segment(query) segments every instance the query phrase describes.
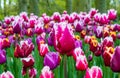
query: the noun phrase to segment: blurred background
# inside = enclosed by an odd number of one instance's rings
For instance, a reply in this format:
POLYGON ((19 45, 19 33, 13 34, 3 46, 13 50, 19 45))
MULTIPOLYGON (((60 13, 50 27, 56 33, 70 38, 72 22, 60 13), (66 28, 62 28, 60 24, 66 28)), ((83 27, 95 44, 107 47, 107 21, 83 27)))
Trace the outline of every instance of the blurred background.
MULTIPOLYGON (((29 13, 33 13, 39 16, 43 14, 44 13, 46 13, 48 15, 52 15, 54 11, 55 12, 59 12, 61 13, 65 10, 67 10, 69 14, 72 12, 77 12, 79 13, 80 11, 84 11, 88 12, 90 9, 91 8, 95 8, 99 10, 99 12, 103 13, 106 12, 108 11, 106 10, 113 8, 117 10, 118 11, 118 15, 119 15, 120 15, 120 0, 0 0, 0 20, 1 20, 6 16, 14 15, 18 15, 21 12, 26 11, 29 15, 29 13)), ((120 16, 118 16, 119 18, 120 16)))

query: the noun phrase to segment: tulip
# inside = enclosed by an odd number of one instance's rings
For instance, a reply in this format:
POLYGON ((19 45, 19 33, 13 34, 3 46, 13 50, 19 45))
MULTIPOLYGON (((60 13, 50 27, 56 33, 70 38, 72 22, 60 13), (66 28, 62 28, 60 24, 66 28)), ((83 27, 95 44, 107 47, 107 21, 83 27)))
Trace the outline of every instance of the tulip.
POLYGON ((100 21, 101 14, 100 13, 96 13, 94 16, 94 20, 99 23, 100 21))
POLYGON ((57 12, 56 11, 53 15, 52 19, 53 17, 53 21, 54 19, 56 22, 60 22, 61 18, 61 15, 57 12))
POLYGON ((54 40, 53 36, 54 38, 54 35, 51 31, 49 34, 48 40, 47 38, 48 44, 49 46, 53 46, 54 42, 53 40, 54 40))
POLYGON ((36 78, 37 70, 34 68, 30 68, 29 71, 29 78, 36 78))
POLYGON ((117 16, 117 11, 113 9, 109 9, 111 10, 108 10, 108 19, 111 20, 115 20, 117 16))
POLYGON ((34 27, 36 23, 36 19, 34 18, 30 18, 29 20, 30 28, 34 28, 34 27))
POLYGON ((20 45, 17 44, 15 48, 14 55, 16 57, 23 57, 21 58, 26 57, 32 52, 32 51, 34 48, 34 46, 31 40, 32 39, 28 39, 26 40, 20 41, 20 45))
POLYGON ((93 58, 92 54, 88 56, 88 60, 91 61, 92 61, 93 58))
POLYGON ((88 67, 88 63, 86 58, 85 55, 79 55, 78 57, 77 55, 76 64, 76 68, 77 70, 81 70, 82 71, 87 69, 88 67))
POLYGON ((43 26, 44 24, 39 23, 35 25, 35 33, 39 35, 39 34, 43 33, 44 29, 43 31, 43 26))
POLYGON ((110 66, 112 70, 112 71, 116 72, 120 72, 120 65, 119 67, 120 63, 120 59, 119 61, 120 57, 120 46, 117 46, 115 49, 115 50, 112 57, 110 62, 110 66))
POLYGON ((98 42, 94 36, 92 36, 90 40, 90 51, 94 52, 93 53, 97 51, 98 46, 98 42))
POLYGON ((36 42, 39 47, 40 44, 44 44, 45 43, 45 39, 43 37, 39 36, 37 36, 36 41, 36 42))
POLYGON ((87 25, 91 20, 90 15, 89 14, 85 16, 84 21, 87 25))
POLYGON ((13 25, 13 32, 16 33, 21 33, 22 28, 19 22, 14 22, 13 25))
POLYGON ((87 32, 84 30, 82 30, 80 34, 81 37, 84 38, 87 32))
POLYGON ((84 78, 102 78, 103 77, 102 70, 97 66, 92 66, 91 70, 89 67, 86 71, 86 73, 84 78))
POLYGON ((43 19, 45 25, 46 24, 50 22, 50 17, 45 15, 44 17, 43 15, 43 19))
POLYGON ((102 43, 104 49, 104 47, 112 47, 114 45, 113 40, 113 38, 111 37, 105 37, 102 43))
MULTIPOLYGON (((58 28, 54 27, 54 46, 56 50, 62 54, 68 53, 74 49, 75 47, 75 46, 74 42, 75 44, 74 34, 73 36, 73 32, 70 28, 69 29, 67 25, 65 28, 64 27, 62 31, 62 27, 58 26, 58 28), (71 43, 72 43, 72 44, 71 45, 71 43)), ((63 23, 63 25, 64 25, 64 24, 63 23)), ((65 23, 65 25, 66 25, 66 24, 65 23)), ((62 25, 61 24, 61 26, 62 26, 62 25)))
POLYGON ((95 34, 97 38, 101 38, 103 35, 103 27, 102 26, 98 26, 95 31, 95 34))
POLYGON ((82 47, 76 47, 73 52, 72 55, 75 61, 76 61, 78 56, 80 55, 84 55, 84 53, 82 49, 80 48, 82 47))
POLYGON ((100 18, 100 24, 108 24, 109 23, 108 16, 109 15, 103 14, 102 14, 100 18))
POLYGON ((89 43, 91 39, 91 37, 86 35, 84 38, 84 42, 87 43, 89 43))
POLYGON ((34 64, 34 59, 32 55, 27 56, 29 57, 23 58, 22 59, 23 67, 25 68, 32 67, 34 64))
POLYGON ((86 70, 88 66, 88 63, 83 51, 82 50, 79 46, 78 48, 76 48, 73 52, 73 57, 76 62, 76 69, 79 70, 86 70))
POLYGON ((99 11, 94 8, 92 8, 89 12, 91 18, 94 17, 94 15, 99 11))
POLYGON ((45 54, 49 52, 49 49, 47 44, 40 44, 38 47, 39 52, 40 56, 45 56, 45 54))
POLYGON ((0 50, 0 64, 2 64, 6 62, 6 51, 4 50, 0 50))
POLYGON ((5 17, 5 18, 4 22, 9 25, 11 23, 11 19, 9 17, 5 17))
POLYGON ((10 42, 8 38, 4 38, 2 39, 1 48, 3 49, 9 47, 10 47, 10 42))
POLYGON ((82 49, 82 41, 81 40, 77 40, 76 39, 75 44, 76 49, 77 47, 81 47, 82 49))
POLYGON ((120 39, 120 33, 118 33, 117 36, 118 39, 120 39))
POLYGON ((77 20, 75 23, 74 21, 75 31, 77 32, 81 32, 85 27, 84 28, 84 23, 81 21, 78 22, 77 20))
POLYGON ((113 39, 115 42, 116 38, 116 31, 110 31, 110 35, 113 39))
POLYGON ((26 31, 26 35, 30 37, 33 35, 33 31, 32 28, 28 28, 26 31))
POLYGON ((44 66, 50 66, 48 67, 52 70, 56 68, 60 63, 61 58, 60 57, 59 53, 57 52, 49 52, 45 55, 44 60, 44 66))
POLYGON ((39 78, 54 78, 54 74, 53 73, 48 66, 44 66, 44 67, 41 72, 41 74, 39 78))
POLYGON ((20 18, 21 16, 24 20, 24 21, 28 22, 28 16, 26 12, 21 12, 20 14, 20 18))
POLYGON ((110 61, 114 51, 114 48, 112 47, 105 47, 105 49, 103 53, 103 58, 105 65, 106 66, 110 66, 110 61))
POLYGON ((0 76, 0 78, 14 78, 13 74, 9 71, 5 72, 3 72, 0 76))

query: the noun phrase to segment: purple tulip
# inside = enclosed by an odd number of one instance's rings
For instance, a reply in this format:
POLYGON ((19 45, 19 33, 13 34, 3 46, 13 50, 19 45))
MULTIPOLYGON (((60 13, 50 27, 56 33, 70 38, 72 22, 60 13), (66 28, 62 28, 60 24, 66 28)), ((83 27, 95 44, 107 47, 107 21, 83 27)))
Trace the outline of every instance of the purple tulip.
POLYGON ((117 46, 115 49, 115 51, 112 57, 110 62, 110 66, 112 70, 112 71, 116 72, 120 72, 120 65, 119 67, 120 63, 120 59, 119 61, 120 57, 120 46, 117 46))
POLYGON ((44 60, 44 66, 49 66, 51 70, 55 69, 60 63, 61 58, 60 57, 59 53, 57 52, 49 52, 45 55, 44 60))
POLYGON ((54 42, 53 40, 55 39, 53 39, 54 35, 52 32, 49 34, 48 40, 47 38, 48 44, 48 45, 53 46, 54 42))
POLYGON ((6 51, 4 50, 0 50, 0 64, 2 64, 6 62, 6 51))
POLYGON ((77 40, 76 39, 75 44, 76 49, 77 47, 81 47, 82 49, 82 41, 81 40, 77 40))
POLYGON ((98 26, 95 31, 95 34, 97 38, 101 38, 103 35, 103 27, 102 26, 98 26))
POLYGON ((21 26, 19 22, 14 22, 13 27, 13 32, 16 33, 20 33, 21 31, 21 26))
POLYGON ((74 24, 76 32, 81 32, 84 28, 84 22, 82 21, 78 21, 74 22, 74 24))

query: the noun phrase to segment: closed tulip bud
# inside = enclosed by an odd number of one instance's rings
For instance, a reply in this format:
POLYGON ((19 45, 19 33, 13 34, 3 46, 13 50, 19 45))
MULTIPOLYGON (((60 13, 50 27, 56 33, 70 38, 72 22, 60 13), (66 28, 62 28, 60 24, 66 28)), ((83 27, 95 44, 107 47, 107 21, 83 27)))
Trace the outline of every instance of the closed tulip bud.
POLYGON ((29 77, 32 78, 36 78, 37 70, 34 68, 30 68, 29 71, 29 77))
POLYGON ((45 56, 45 54, 49 52, 49 49, 47 44, 40 44, 38 47, 39 52, 40 56, 45 56))
POLYGON ((120 63, 120 59, 119 61, 120 57, 120 46, 117 46, 115 49, 114 53, 111 59, 110 66, 112 70, 112 71, 116 72, 120 72, 120 65, 119 67, 120 63))
POLYGON ((92 55, 89 55, 88 60, 91 61, 92 61, 93 57, 92 55))
POLYGON ((41 72, 41 74, 39 78, 54 78, 54 74, 53 73, 48 66, 44 66, 44 67, 41 72))
POLYGON ((8 72, 2 72, 4 73, 0 74, 0 78, 14 78, 13 74, 11 72, 7 71, 8 72))
POLYGON ((0 64, 2 64, 6 62, 6 51, 4 50, 0 50, 0 64))
POLYGON ((27 56, 29 57, 23 58, 22 59, 23 67, 25 68, 32 67, 34 64, 34 59, 32 55, 27 56))
POLYGON ((102 78, 103 76, 101 68, 100 68, 97 66, 92 66, 91 70, 89 67, 86 71, 86 73, 84 78, 102 78))
POLYGON ((45 55, 44 60, 44 66, 50 66, 48 67, 52 70, 56 68, 60 63, 61 58, 60 57, 59 53, 57 52, 49 52, 45 55))

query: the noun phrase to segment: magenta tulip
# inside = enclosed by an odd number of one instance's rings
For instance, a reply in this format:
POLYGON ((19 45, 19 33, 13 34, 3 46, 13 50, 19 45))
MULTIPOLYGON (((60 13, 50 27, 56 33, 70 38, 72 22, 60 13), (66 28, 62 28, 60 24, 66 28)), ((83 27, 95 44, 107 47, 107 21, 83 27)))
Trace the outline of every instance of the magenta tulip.
POLYGON ((53 73, 48 66, 46 66, 42 69, 41 74, 39 78, 54 78, 54 74, 53 73))
POLYGON ((89 67, 86 71, 86 73, 84 78, 102 78, 103 76, 101 68, 97 66, 92 66, 91 70, 89 67))

